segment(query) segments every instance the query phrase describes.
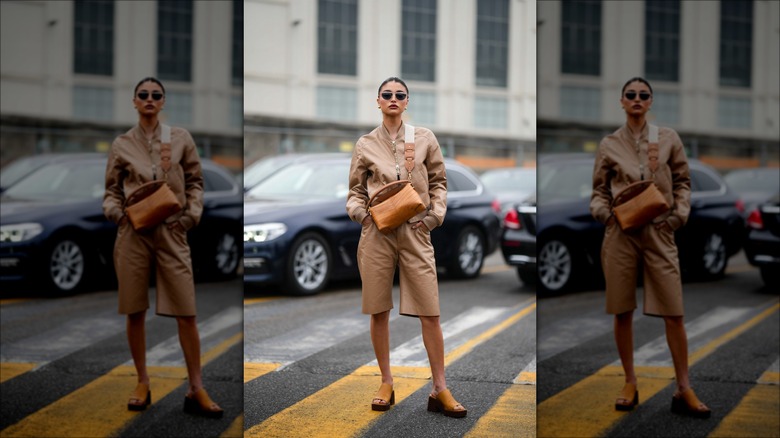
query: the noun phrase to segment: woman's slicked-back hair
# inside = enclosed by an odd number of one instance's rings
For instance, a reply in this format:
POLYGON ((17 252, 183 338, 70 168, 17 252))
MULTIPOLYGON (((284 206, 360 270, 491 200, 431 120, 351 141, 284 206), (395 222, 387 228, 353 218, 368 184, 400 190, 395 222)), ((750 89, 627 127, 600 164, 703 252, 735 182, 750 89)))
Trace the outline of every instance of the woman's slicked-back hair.
POLYGON ((646 85, 649 89, 651 94, 653 94, 653 91, 651 86, 647 80, 641 77, 634 77, 630 79, 629 79, 624 85, 621 91, 621 99, 628 85, 634 82, 640 82, 646 85))
POLYGON ((403 80, 398 77, 389 77, 380 84, 378 91, 378 95, 379 95, 383 86, 390 82, 397 82, 404 86, 407 92, 407 96, 409 94, 409 90, 407 86, 403 80))
POLYGON ((165 89, 163 85, 157 78, 153 77, 149 77, 143 78, 143 79, 139 81, 134 90, 134 97, 137 92, 139 88, 143 83, 148 82, 152 82, 158 84, 161 88, 164 95, 165 93, 165 89))

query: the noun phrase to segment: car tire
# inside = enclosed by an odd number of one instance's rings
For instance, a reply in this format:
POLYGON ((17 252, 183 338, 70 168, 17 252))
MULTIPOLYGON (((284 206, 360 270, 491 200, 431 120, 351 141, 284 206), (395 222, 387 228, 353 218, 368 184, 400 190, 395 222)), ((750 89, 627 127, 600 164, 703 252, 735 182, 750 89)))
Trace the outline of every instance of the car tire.
POLYGON ((570 245, 566 242, 561 240, 550 240, 543 243, 540 247, 537 261, 538 279, 538 283, 545 292, 560 292, 570 289, 575 279, 575 257, 570 245))
POLYGON ((726 243, 722 233, 715 231, 705 236, 701 246, 700 257, 698 261, 697 272, 702 279, 709 280, 717 279, 723 276, 727 265, 728 259, 726 243))
POLYGON ((219 279, 227 279, 232 278, 236 275, 240 260, 239 245, 239 239, 230 233, 225 232, 220 235, 215 243, 213 258, 213 268, 214 276, 219 279))
POLYGON ((286 281, 291 293, 295 295, 311 295, 320 292, 328 283, 333 262, 332 256, 328 243, 319 233, 305 233, 297 238, 291 246, 288 259, 286 281))
POLYGON ((461 230, 457 238, 454 251, 447 268, 447 273, 454 278, 472 279, 479 276, 484 263, 485 253, 485 239, 482 232, 476 226, 468 225, 461 230))
POLYGON ((777 266, 760 266, 760 271, 762 279, 766 288, 776 291, 780 288, 780 272, 777 266))
POLYGON ((518 267, 517 270, 518 276, 523 284, 527 285, 532 286, 536 285, 538 281, 538 276, 535 267, 533 269, 527 268, 518 267))
POLYGON ((84 289, 88 281, 90 273, 88 267, 87 253, 83 244, 79 241, 68 238, 63 238, 55 241, 47 253, 46 262, 46 275, 47 285, 59 294, 66 294, 78 291, 84 289))

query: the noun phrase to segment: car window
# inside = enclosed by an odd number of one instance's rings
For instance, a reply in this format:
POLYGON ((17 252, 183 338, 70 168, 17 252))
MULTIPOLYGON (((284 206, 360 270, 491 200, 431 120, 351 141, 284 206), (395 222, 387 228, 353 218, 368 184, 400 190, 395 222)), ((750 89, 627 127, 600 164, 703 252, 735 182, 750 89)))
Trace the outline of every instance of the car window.
POLYGON ((707 173, 698 169, 691 169, 690 173, 691 175, 692 187, 692 191, 702 191, 707 192, 712 191, 717 192, 721 190, 721 186, 720 182, 713 177, 707 173))
POLYGON ((449 192, 471 191, 479 190, 477 184, 470 178, 459 170, 452 168, 447 168, 447 188, 449 192))
POLYGON ((204 185, 204 189, 206 192, 217 191, 233 191, 233 184, 230 180, 226 179, 223 175, 211 169, 203 168, 204 185))
POLYGON ((534 190, 536 183, 536 175, 534 171, 520 171, 512 169, 503 169, 501 170, 488 171, 482 174, 480 178, 485 186, 493 193, 522 191, 534 190))
POLYGON ((45 166, 37 170, 4 192, 4 196, 20 199, 48 200, 53 199, 81 199, 102 198, 105 187, 105 165, 101 163, 64 163, 58 163, 45 166))
POLYGON ((592 189, 592 183, 593 171, 591 162, 583 163, 572 162, 570 163, 549 163, 545 165, 538 170, 540 177, 538 188, 538 198, 539 202, 545 202, 557 200, 565 200, 587 198, 591 197, 592 189))
POLYGON ((329 163, 325 165, 318 163, 301 163, 288 166, 280 170, 258 184, 246 194, 250 197, 261 198, 265 197, 324 198, 337 198, 346 197, 348 189, 349 162, 342 163, 329 163))
POLYGON ((21 158, 4 167, 0 173, 0 187, 7 187, 20 179, 41 165, 41 161, 34 158, 21 158))
POLYGON ((780 185, 780 169, 754 169, 756 170, 734 171, 725 176, 724 180, 730 187, 738 192, 759 192, 772 193, 777 192, 780 185))

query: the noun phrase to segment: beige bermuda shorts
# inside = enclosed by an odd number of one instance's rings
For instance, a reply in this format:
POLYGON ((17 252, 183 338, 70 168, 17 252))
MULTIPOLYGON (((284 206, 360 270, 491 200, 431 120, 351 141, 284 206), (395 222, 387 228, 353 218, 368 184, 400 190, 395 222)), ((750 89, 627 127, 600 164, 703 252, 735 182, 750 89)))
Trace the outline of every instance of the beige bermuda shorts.
POLYGON ((196 316, 195 292, 190 250, 185 231, 180 228, 170 230, 165 223, 141 233, 137 232, 126 222, 118 228, 114 251, 114 262, 118 280, 119 294, 119 314, 131 314, 149 309, 149 300, 148 296, 150 272, 153 262, 156 267, 156 314, 166 316, 196 316))
POLYGON ((423 226, 415 230, 411 228, 412 224, 406 223, 386 235, 382 233, 372 224, 363 226, 358 247, 358 265, 362 282, 362 312, 366 314, 375 314, 384 312, 393 308, 392 294, 394 274, 397 266, 399 270, 400 288, 400 314, 408 316, 436 316, 440 314, 436 265, 429 232, 423 226))
POLYGON ((636 291, 638 268, 643 265, 643 276, 644 293, 643 314, 656 316, 684 316, 681 279, 677 247, 674 240, 674 232, 666 226, 659 230, 651 223, 632 233, 624 233, 615 222, 606 228, 601 253, 601 257, 606 283, 606 312, 610 314, 620 314, 636 309, 636 291))

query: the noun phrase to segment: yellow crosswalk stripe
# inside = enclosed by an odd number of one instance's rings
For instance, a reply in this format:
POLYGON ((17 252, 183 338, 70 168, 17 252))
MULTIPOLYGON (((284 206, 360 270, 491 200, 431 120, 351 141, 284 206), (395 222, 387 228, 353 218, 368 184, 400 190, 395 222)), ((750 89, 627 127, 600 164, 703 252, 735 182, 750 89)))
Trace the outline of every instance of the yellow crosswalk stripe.
MULTIPOLYGON (((3 430, 1 436, 8 437, 18 436, 51 437, 97 437, 114 436, 139 413, 126 410, 126 402, 137 381, 136 369, 132 366, 120 365, 93 381, 3 430)), ((148 369, 151 379, 152 402, 162 399, 187 381, 186 367, 164 367, 150 366, 148 369)), ((242 340, 243 333, 237 333, 201 356, 202 367, 242 340)))
MULTIPOLYGON (((609 365, 597 372, 540 403, 538 407, 538 436, 555 437, 588 436, 601 436, 627 413, 614 410, 614 402, 624 382, 623 368, 609 365)), ((649 399, 666 387, 674 378, 673 367, 641 367, 637 366, 636 371, 638 379, 639 402, 649 399)), ((780 304, 775 304, 754 317, 708 343, 689 356, 689 366, 692 366, 724 344, 765 319, 780 309, 780 304)))
POLYGON ((762 437, 780 437, 780 385, 780 377, 778 372, 767 371, 759 379, 758 384, 747 393, 736 407, 723 419, 715 430, 708 437, 743 437, 747 436, 762 437))
POLYGON ((244 365, 244 376, 243 374, 244 383, 246 383, 268 373, 272 372, 277 369, 282 365, 278 363, 257 363, 245 362, 244 365))
POLYGON ((243 436, 244 417, 241 413, 231 424, 220 436, 220 438, 242 438, 243 436))
POLYGON ((36 364, 34 363, 0 363, 0 383, 4 382, 19 375, 23 374, 35 368, 36 364))
MULTIPOLYGON (((501 438, 520 437, 531 437, 536 436, 536 385, 515 383, 507 389, 486 414, 481 417, 476 424, 464 437, 468 438, 491 437, 501 438)), ((535 382, 535 373, 523 372, 515 380, 515 382, 526 381, 532 378, 535 382)))
POLYGON ((275 300, 283 298, 284 297, 278 296, 273 296, 275 297, 270 297, 250 298, 244 299, 244 305, 252 305, 275 300))
MULTIPOLYGON (((368 428, 382 413, 369 409, 374 387, 378 388, 379 382, 376 377, 380 373, 377 366, 362 366, 354 372, 245 431, 244 437, 316 437, 353 436, 368 428)), ((395 402, 399 403, 418 390, 429 383, 430 369, 415 367, 393 367, 395 402)), ((445 355, 445 367, 464 356, 479 344, 499 333, 533 311, 536 307, 535 301, 500 323, 484 332, 445 355)))

